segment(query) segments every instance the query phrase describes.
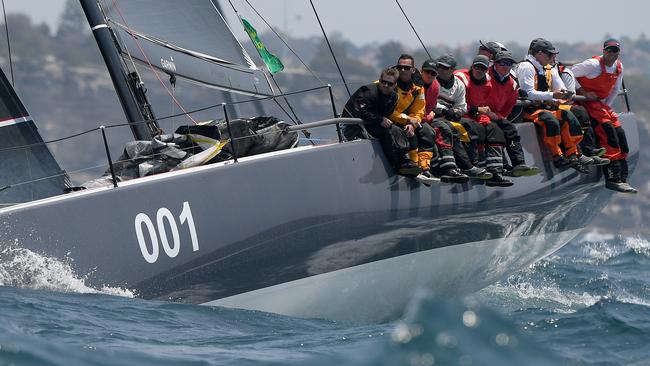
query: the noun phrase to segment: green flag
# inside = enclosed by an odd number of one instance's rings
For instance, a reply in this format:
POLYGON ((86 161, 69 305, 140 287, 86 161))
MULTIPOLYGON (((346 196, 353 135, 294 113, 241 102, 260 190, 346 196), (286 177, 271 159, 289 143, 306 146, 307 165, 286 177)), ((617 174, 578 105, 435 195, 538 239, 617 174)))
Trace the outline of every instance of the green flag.
POLYGON ((243 18, 240 18, 245 30, 249 36, 257 50, 262 59, 266 65, 270 73, 274 74, 283 70, 284 66, 278 57, 272 54, 267 50, 265 46, 259 38, 257 32, 249 22, 243 18))

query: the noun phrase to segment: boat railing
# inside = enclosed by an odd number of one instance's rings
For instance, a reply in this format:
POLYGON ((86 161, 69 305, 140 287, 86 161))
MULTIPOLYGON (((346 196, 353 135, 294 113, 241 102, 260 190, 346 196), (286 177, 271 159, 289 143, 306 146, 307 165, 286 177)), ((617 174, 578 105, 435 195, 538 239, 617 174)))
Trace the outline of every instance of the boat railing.
MULTIPOLYGON (((341 129, 342 125, 351 124, 360 125, 365 124, 363 120, 355 118, 343 118, 339 117, 331 84, 265 97, 257 97, 245 100, 215 104, 181 113, 164 116, 156 119, 157 121, 175 118, 222 107, 227 127, 230 130, 230 120, 226 107, 240 104, 251 103, 304 93, 314 92, 319 90, 328 89, 329 99, 332 110, 332 118, 306 123, 301 122, 288 126, 284 131, 291 132, 306 132, 311 129, 335 126, 339 144, 344 142, 341 129)), ((0 191, 63 175, 77 174, 82 175, 104 168, 106 173, 110 172, 113 186, 117 187, 119 182, 113 170, 114 165, 129 160, 120 160, 114 161, 110 153, 109 142, 106 131, 112 129, 129 127, 135 124, 152 122, 152 120, 144 120, 139 122, 108 124, 103 124, 98 127, 64 137, 33 144, 0 149, 0 153, 11 150, 27 150, 40 145, 50 145, 93 133, 100 132, 105 155, 106 163, 74 170, 70 170, 51 176, 32 179, 1 187, 0 191)), ((237 153, 237 143, 251 136, 230 138, 231 149, 233 161, 237 162, 239 157, 237 153)), ((625 106, 629 113, 630 109, 627 90, 624 86, 618 97, 624 97, 625 106)), ((520 106, 531 105, 532 101, 525 99, 519 99, 516 104, 520 106)), ((574 96, 574 100, 584 100, 583 96, 574 96)), ((307 137, 312 143, 317 139, 307 137)), ((327 139, 328 143, 335 142, 327 139)), ((233 136, 230 131, 228 135, 233 136)))
MULTIPOLYGON (((107 130, 130 128, 134 124, 144 124, 152 122, 152 120, 144 120, 128 123, 101 124, 94 128, 62 137, 25 145, 0 148, 0 153, 8 153, 22 150, 26 152, 25 159, 29 159, 28 150, 43 146, 48 146, 55 152, 64 150, 52 145, 68 142, 75 145, 82 145, 88 143, 78 141, 77 139, 100 132, 101 145, 90 142, 90 144, 104 147, 105 164, 94 164, 77 169, 67 169, 56 174, 16 182, 0 187, 0 192, 9 189, 14 189, 40 181, 59 177, 76 175, 80 177, 79 181, 84 181, 93 176, 93 172, 110 172, 111 182, 114 187, 118 186, 119 181, 113 168, 117 164, 124 163, 129 160, 114 160, 112 155, 107 130)), ((331 105, 333 118, 310 123, 298 123, 290 126, 284 131, 291 132, 305 132, 309 129, 335 125, 339 143, 343 141, 341 130, 341 124, 363 124, 363 120, 351 118, 337 118, 337 110, 331 84, 326 85, 265 97, 255 97, 251 99, 215 104, 180 113, 165 116, 156 119, 156 121, 166 120, 215 109, 222 108, 224 117, 230 136, 232 136, 230 125, 231 120, 227 107, 240 104, 251 103, 288 96, 328 89, 329 99, 331 105)), ((252 137, 250 136, 230 138, 232 157, 233 161, 237 163, 237 143, 252 137)), ((324 140, 307 137, 311 141, 324 140)), ((154 158, 159 157, 158 153, 150 156, 154 158)), ((255 136, 264 135, 258 132, 255 136)), ((328 139, 327 143, 335 142, 328 139)), ((32 177, 31 171, 27 176, 32 177)), ((274 131, 267 134, 278 133, 274 131)))

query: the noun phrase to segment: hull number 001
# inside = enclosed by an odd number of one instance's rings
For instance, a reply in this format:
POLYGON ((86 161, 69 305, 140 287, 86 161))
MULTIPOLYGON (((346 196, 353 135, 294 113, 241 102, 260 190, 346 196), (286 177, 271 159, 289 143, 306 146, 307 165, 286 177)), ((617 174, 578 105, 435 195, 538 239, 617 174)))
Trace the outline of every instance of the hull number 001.
MULTIPOLYGON (((140 249, 144 259, 149 263, 155 263, 158 259, 161 245, 167 257, 174 258, 179 254, 181 245, 179 229, 175 217, 169 209, 163 207, 157 211, 155 224, 147 214, 143 213, 139 213, 135 218, 135 230, 140 249), (145 230, 148 234, 151 245, 150 249, 145 236, 145 230)), ((196 230, 189 203, 184 201, 182 210, 178 218, 182 227, 186 222, 189 230, 193 251, 199 251, 199 245, 196 230)))

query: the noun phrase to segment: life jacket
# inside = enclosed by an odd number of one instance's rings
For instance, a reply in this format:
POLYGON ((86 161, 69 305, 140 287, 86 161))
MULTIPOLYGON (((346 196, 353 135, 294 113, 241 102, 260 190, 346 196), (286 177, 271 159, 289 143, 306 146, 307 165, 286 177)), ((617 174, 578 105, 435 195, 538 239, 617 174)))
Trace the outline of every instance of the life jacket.
POLYGON ((502 83, 496 75, 492 66, 488 72, 492 79, 492 93, 491 93, 488 105, 492 111, 501 118, 507 118, 512 111, 516 103, 518 96, 518 86, 511 74, 510 73, 502 83))
MULTIPOLYGON (((521 62, 527 62, 531 64, 535 69, 534 80, 534 89, 541 92, 547 92, 553 90, 552 76, 553 65, 549 65, 543 66, 544 77, 540 77, 540 71, 533 62, 528 59, 526 59, 521 62)), ((548 110, 556 110, 558 107, 542 102, 534 105, 524 106, 524 113, 530 115, 537 111, 541 109, 548 110)))
POLYGON ((590 79, 586 77, 578 77, 577 80, 583 89, 591 92, 595 92, 599 99, 603 99, 607 98, 614 87, 618 78, 622 71, 622 63, 618 60, 616 60, 616 69, 614 73, 608 73, 602 56, 595 56, 591 58, 598 59, 601 69, 601 73, 596 78, 590 79))
POLYGON ((534 82, 534 89, 541 92, 552 91, 552 71, 553 65, 548 65, 544 66, 544 78, 540 78, 540 73, 534 63, 527 59, 523 62, 527 62, 534 66, 535 71, 534 82))
POLYGON ((488 106, 492 90, 492 80, 488 72, 485 76, 486 80, 484 84, 478 84, 473 81, 470 74, 471 70, 466 69, 455 71, 454 75, 465 85, 466 91, 466 100, 468 107, 468 112, 465 117, 473 119, 478 122, 484 124, 490 122, 490 118, 486 115, 477 113, 471 114, 473 108, 483 106, 488 106))

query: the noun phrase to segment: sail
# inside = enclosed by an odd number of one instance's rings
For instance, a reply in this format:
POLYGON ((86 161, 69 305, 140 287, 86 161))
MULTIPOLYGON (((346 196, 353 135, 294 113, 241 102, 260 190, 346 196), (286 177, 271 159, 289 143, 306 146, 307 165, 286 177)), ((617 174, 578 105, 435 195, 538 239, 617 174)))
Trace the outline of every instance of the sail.
POLYGON ((2 70, 0 68, 0 208, 13 204, 27 202, 60 194, 68 187, 68 178, 64 171, 60 168, 53 155, 43 141, 33 121, 2 70))
POLYGON ((105 17, 117 36, 119 50, 128 64, 132 59, 151 66, 170 74, 210 87, 252 95, 272 95, 272 90, 264 71, 257 67, 234 35, 220 12, 210 0, 113 0, 102 3, 105 17))

